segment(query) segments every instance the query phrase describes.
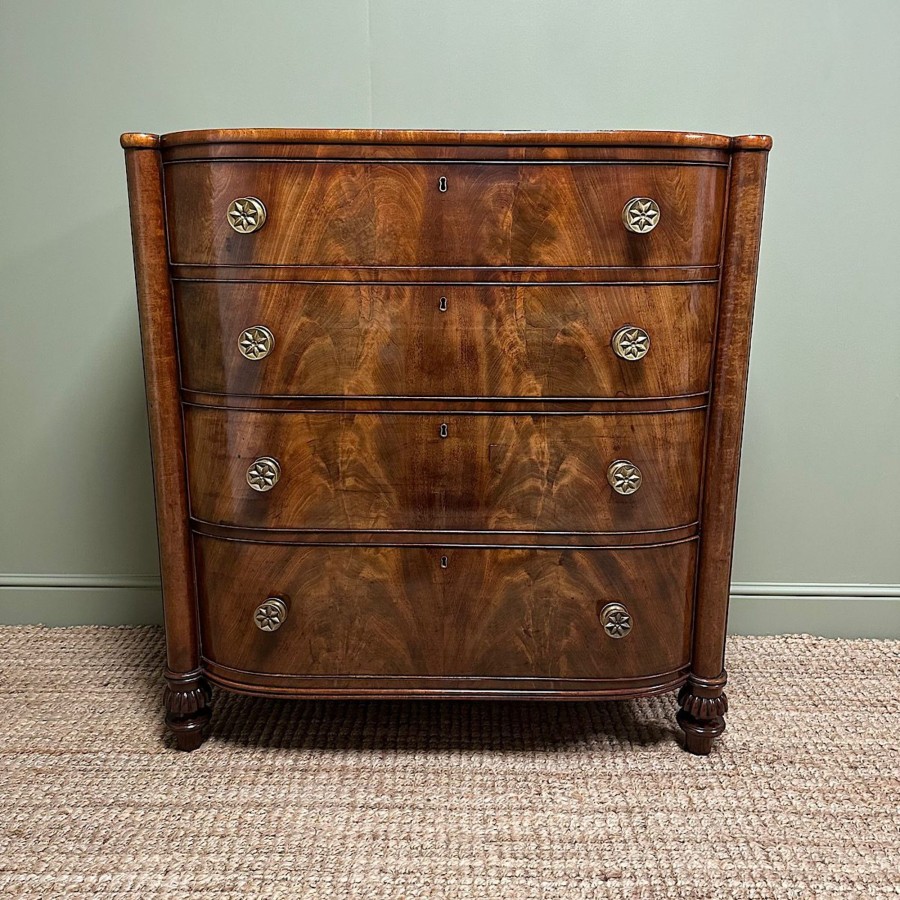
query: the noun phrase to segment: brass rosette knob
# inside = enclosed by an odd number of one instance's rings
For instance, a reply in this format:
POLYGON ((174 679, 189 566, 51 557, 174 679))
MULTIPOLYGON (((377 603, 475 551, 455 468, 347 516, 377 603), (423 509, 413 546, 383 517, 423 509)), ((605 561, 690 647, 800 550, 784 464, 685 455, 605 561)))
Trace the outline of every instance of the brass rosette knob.
POLYGON ((249 234, 260 230, 265 223, 267 215, 266 208, 262 201, 254 197, 244 197, 233 200, 229 205, 227 211, 227 220, 232 229, 240 234, 249 234))
POLYGON ((646 356, 650 348, 650 338, 648 332, 637 326, 625 325, 615 331, 611 340, 612 349, 617 356, 626 361, 637 361, 646 356))
POLYGON ((633 625, 633 620, 625 605, 617 602, 613 602, 605 605, 600 612, 600 621, 606 633, 610 638, 617 639, 623 638, 631 632, 633 625))
POLYGON ((276 459, 269 457, 262 457, 255 460, 248 469, 246 475, 247 482, 252 489, 259 492, 267 492, 275 486, 281 477, 281 466, 276 459))
POLYGON ((287 618, 287 604, 279 597, 270 597, 257 607, 254 613, 254 622, 261 631, 268 632, 273 632, 279 629, 287 618))
POLYGON ((243 330, 238 339, 238 347, 241 354, 247 359, 253 361, 262 359, 269 355, 274 347, 275 339, 271 331, 263 325, 256 325, 243 330))
POLYGON ((625 205, 622 212, 622 221, 628 231, 638 234, 645 234, 650 232, 659 224, 660 216, 660 209, 656 201, 651 198, 641 197, 636 197, 629 200, 625 205))
POLYGON ((613 490, 622 495, 631 495, 641 488, 642 476, 640 469, 634 464, 628 460, 620 459, 612 462, 607 468, 607 479, 613 490))

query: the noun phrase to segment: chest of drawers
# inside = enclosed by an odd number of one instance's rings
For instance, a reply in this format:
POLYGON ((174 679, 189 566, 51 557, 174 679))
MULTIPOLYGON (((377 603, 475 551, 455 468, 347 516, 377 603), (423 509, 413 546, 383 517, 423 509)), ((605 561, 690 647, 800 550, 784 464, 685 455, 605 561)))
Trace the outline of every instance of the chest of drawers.
POLYGON ((210 720, 211 684, 244 693, 297 698, 506 698, 594 700, 679 691, 677 716, 689 751, 705 755, 724 728, 724 644, 746 376, 769 137, 635 132, 561 133, 241 130, 124 135, 154 471, 167 642, 166 721, 182 750, 199 747, 210 720))

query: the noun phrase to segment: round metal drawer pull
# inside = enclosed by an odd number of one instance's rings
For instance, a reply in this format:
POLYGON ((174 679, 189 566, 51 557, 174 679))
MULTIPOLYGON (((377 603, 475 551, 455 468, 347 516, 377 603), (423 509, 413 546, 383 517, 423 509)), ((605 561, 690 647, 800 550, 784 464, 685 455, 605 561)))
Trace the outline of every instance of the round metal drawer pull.
POLYGON ((623 360, 634 361, 642 359, 648 352, 650 348, 650 338, 648 333, 643 329, 637 326, 626 325, 619 328, 612 336, 611 343, 614 353, 623 360))
POLYGON ((247 234, 255 232, 262 228, 266 220, 266 209, 262 201, 254 197, 235 198, 229 205, 227 212, 227 219, 232 229, 241 234, 247 234))
POLYGON ((622 219, 625 226, 629 231, 639 234, 645 234, 651 231, 658 225, 660 217, 660 209, 657 203, 652 198, 636 197, 629 200, 625 205, 622 212, 622 219))
POLYGON ((259 492, 265 492, 271 490, 278 481, 281 475, 281 467, 276 459, 268 457, 262 457, 255 460, 248 469, 246 475, 247 482, 251 488, 259 492))
POLYGON ((632 618, 626 607, 620 603, 613 602, 605 605, 600 612, 601 623, 608 636, 614 639, 621 639, 629 634, 633 625, 632 618))
POLYGON ((250 360, 259 360, 269 355, 274 346, 275 338, 271 331, 262 325, 255 325, 243 331, 238 340, 238 345, 241 355, 250 360))
POLYGON ((254 621, 258 628, 265 632, 273 632, 280 628, 287 616, 287 606, 282 599, 275 597, 270 597, 257 607, 254 614, 254 621))
POLYGON ((614 460, 607 469, 607 479, 613 490, 622 495, 629 495, 635 493, 640 487, 642 483, 642 475, 639 468, 628 460, 614 460))

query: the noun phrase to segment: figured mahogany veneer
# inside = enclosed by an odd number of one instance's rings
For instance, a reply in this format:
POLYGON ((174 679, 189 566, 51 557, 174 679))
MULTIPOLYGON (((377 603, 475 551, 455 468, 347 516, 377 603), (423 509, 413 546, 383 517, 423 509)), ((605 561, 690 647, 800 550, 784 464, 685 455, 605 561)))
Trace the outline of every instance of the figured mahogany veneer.
POLYGON ((175 282, 175 294, 183 387, 190 391, 258 396, 355 396, 656 398, 706 393, 708 387, 716 308, 717 284, 654 284, 602 285, 336 284, 175 282), (632 324, 651 334, 650 350, 641 360, 624 360, 613 351, 612 338, 618 329, 632 324), (246 359, 238 349, 244 329, 263 324, 274 335, 274 348, 262 359, 246 359))
POLYGON ((245 693, 291 697, 509 697, 563 700, 633 697, 678 689, 679 719, 689 751, 705 755, 725 726, 724 648, 739 460, 768 138, 656 132, 537 133, 249 129, 124 136, 152 446, 167 638, 166 721, 182 750, 198 747, 210 720, 210 683, 245 693), (229 224, 229 204, 249 196, 266 207, 263 227, 241 234, 229 224), (642 235, 625 228, 623 206, 634 198, 650 198, 660 208, 656 225, 642 235), (246 472, 260 456, 277 460, 281 475, 269 491, 254 491, 246 472), (611 462, 640 469, 640 489, 623 496, 607 480, 611 462), (613 336, 625 326, 642 331, 644 343, 627 359, 613 336))
POLYGON ((477 678, 496 679, 617 681, 654 675, 669 676, 687 666, 690 659, 692 576, 696 541, 644 548, 578 550, 528 549, 407 548, 360 546, 321 548, 250 544, 199 536, 195 540, 203 656, 229 669, 281 676, 361 676, 477 678), (271 596, 282 598, 288 607, 284 624, 273 634, 245 627, 259 603, 271 596), (605 604, 619 600, 628 604, 635 625, 625 638, 609 639, 599 617, 605 604))
POLYGON ((489 530, 585 532, 659 530, 696 522, 705 409, 673 413, 627 415, 398 413, 258 412, 189 407, 184 412, 192 516, 214 524, 282 529, 489 530), (606 475, 609 464, 624 457, 639 467, 643 480, 638 492, 624 496, 612 490, 606 475), (281 478, 270 491, 259 493, 247 484, 247 469, 259 457, 274 457, 281 466, 281 478))
POLYGON ((408 162, 219 161, 173 163, 165 168, 170 260, 178 264, 230 265, 439 266, 632 266, 713 265, 718 262, 726 173, 725 167, 698 165, 456 163, 425 165, 408 162), (263 199, 267 212, 266 223, 251 241, 233 231, 222 211, 232 198, 247 196, 263 199), (621 225, 622 208, 633 197, 654 197, 661 207, 660 224, 648 235, 632 234, 621 225), (439 190, 439 179, 446 178, 446 191, 439 190))

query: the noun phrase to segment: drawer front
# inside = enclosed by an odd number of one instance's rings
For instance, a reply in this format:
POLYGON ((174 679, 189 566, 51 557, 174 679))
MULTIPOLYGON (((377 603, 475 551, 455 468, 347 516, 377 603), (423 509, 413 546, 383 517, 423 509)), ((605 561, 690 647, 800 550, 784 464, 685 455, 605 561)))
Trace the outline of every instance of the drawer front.
MULTIPOLYGON (((697 520, 704 410, 635 415, 348 413, 324 412, 261 412, 189 407, 184 410, 192 516, 210 523, 280 529, 407 529, 595 532, 655 530, 686 525, 697 520), (611 463, 628 459, 640 471, 641 483, 634 493, 617 494, 607 477, 611 463), (279 470, 277 482, 270 486, 272 463, 255 464, 256 459, 273 459, 279 470)), ((624 490, 636 485, 636 477, 618 467, 616 471, 627 476, 624 490)))
POLYGON ((384 285, 362 284, 269 284, 176 282, 176 305, 183 386, 189 390, 250 395, 653 398, 698 393, 707 390, 716 306, 716 285, 575 285, 481 286, 457 284, 384 285))
POLYGON ((672 671, 688 663, 695 542, 636 549, 596 550, 345 547, 310 547, 234 542, 199 536, 195 538, 203 657, 219 664, 244 671, 289 675, 477 676, 593 679, 643 677, 672 671), (284 605, 265 608, 256 619, 257 609, 271 596, 284 605), (613 603, 623 604, 625 613, 607 606, 613 603))
MULTIPOLYGON (((167 164, 165 178, 171 261, 182 264, 392 266, 642 266, 715 265, 718 261, 726 168, 700 165, 570 164, 509 164, 213 161, 167 164), (229 206, 242 198, 253 198, 263 204, 266 218, 258 230, 239 234, 229 220, 229 206), (622 219, 625 206, 634 198, 651 198, 660 209, 648 233, 630 232, 622 219)), ((258 212, 238 223, 239 209, 233 220, 246 230, 263 220, 258 212)))

